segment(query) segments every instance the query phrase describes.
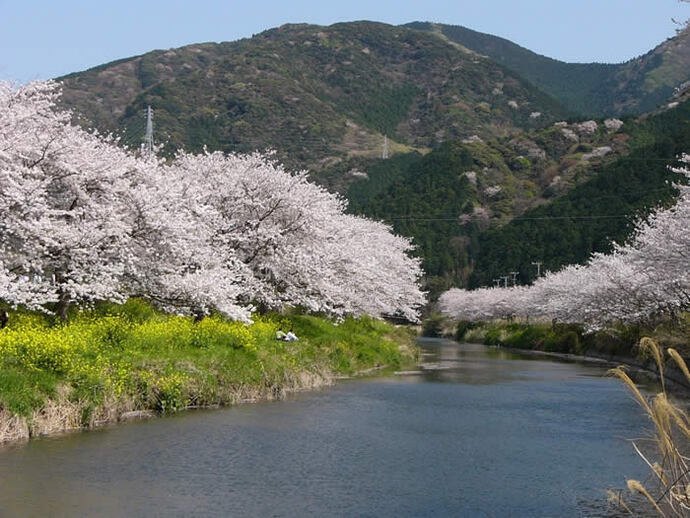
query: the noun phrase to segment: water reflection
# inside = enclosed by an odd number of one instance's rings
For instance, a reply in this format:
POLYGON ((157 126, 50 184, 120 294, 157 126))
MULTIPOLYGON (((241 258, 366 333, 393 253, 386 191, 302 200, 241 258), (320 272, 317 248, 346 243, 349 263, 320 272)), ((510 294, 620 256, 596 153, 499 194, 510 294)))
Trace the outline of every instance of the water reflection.
POLYGON ((415 376, 410 382, 446 382, 476 385, 507 383, 519 381, 561 381, 565 382, 581 376, 590 376, 601 377, 605 370, 591 365, 529 354, 497 347, 488 347, 480 344, 458 343, 444 339, 421 339, 420 343, 424 348, 418 371, 404 371, 395 373, 399 376, 415 376), (519 369, 515 366, 519 360, 519 369))
POLYGON ((36 441, 25 446, 0 449, 0 516, 509 516, 605 516, 602 492, 607 487, 622 487, 626 476, 643 477, 646 471, 625 439, 642 435, 647 421, 616 380, 600 377, 605 369, 520 355, 508 351, 446 341, 424 342, 425 356, 415 373, 343 382, 328 390, 291 396, 288 401, 247 405, 225 410, 192 412, 169 418, 129 424, 98 431, 36 441))

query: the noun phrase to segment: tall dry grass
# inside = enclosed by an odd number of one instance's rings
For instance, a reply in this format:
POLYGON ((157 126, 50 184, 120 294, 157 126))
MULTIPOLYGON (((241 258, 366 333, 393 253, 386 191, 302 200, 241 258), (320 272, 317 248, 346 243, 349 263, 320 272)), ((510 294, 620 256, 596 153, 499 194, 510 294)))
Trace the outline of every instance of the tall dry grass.
MULTIPOLYGON (((651 511, 665 517, 690 517, 690 417, 686 411, 668 397, 664 372, 665 359, 663 350, 656 342, 649 338, 643 338, 639 345, 641 352, 653 358, 658 368, 661 381, 661 392, 651 397, 644 395, 622 367, 613 368, 610 373, 625 384, 652 422, 654 432, 648 447, 642 447, 638 441, 633 443, 634 448, 650 469, 650 478, 644 482, 637 480, 627 480, 628 489, 634 494, 642 497, 640 501, 646 502, 649 507, 646 511, 651 511)), ((665 352, 684 374, 690 383, 690 371, 685 361, 675 349, 669 348, 665 352)), ((636 508, 639 504, 634 505, 619 494, 609 493, 614 502, 633 515, 646 510, 636 508)))

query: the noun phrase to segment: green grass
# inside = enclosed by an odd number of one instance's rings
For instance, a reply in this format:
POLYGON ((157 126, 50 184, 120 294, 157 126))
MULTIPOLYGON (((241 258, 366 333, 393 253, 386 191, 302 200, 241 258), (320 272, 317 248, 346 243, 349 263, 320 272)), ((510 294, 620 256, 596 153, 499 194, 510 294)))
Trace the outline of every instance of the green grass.
POLYGON ((636 357, 639 353, 638 344, 642 336, 649 336, 665 347, 673 347, 685 358, 690 358, 690 348, 688 340, 690 336, 690 314, 686 313, 676 320, 667 320, 652 327, 617 325, 602 331, 587 333, 582 325, 513 322, 499 321, 477 323, 473 322, 458 322, 455 336, 457 340, 522 349, 529 349, 550 352, 607 357, 636 357))
POLYGON ((196 323, 190 318, 159 313, 140 300, 130 300, 125 305, 102 304, 93 309, 73 312, 68 323, 55 322, 37 313, 11 312, 9 326, 0 331, 0 408, 25 417, 42 408, 49 399, 64 398, 82 408, 83 420, 87 424, 94 410, 108 405, 170 413, 189 406, 229 404, 239 399, 275 395, 289 388, 298 388, 306 376, 349 375, 368 368, 384 365, 396 367, 412 357, 411 341, 411 332, 371 318, 349 318, 338 324, 317 316, 272 314, 257 316, 250 327, 214 315, 196 323), (293 328, 300 339, 296 342, 275 341, 278 327, 293 328))

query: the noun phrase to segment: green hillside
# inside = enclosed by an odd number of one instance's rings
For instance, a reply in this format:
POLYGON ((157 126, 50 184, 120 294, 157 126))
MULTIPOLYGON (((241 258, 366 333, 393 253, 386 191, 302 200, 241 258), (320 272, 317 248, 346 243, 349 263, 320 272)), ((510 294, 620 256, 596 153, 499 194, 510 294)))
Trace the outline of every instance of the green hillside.
POLYGON ((391 224, 398 233, 412 237, 424 262, 432 294, 451 285, 468 285, 483 234, 490 229, 503 225, 533 208, 542 206, 570 191, 575 186, 585 183, 618 157, 626 155, 630 150, 628 143, 631 137, 616 127, 609 127, 591 121, 585 124, 564 122, 542 129, 484 142, 466 140, 449 141, 425 156, 413 153, 377 161, 350 173, 351 181, 346 191, 352 211, 383 220, 391 224))
POLYGON ((431 32, 489 58, 513 71, 556 99, 572 111, 588 116, 639 114, 653 110, 668 99, 676 87, 690 78, 690 32, 686 30, 642 56, 622 64, 580 63, 567 63, 537 54, 505 39, 458 26, 420 22, 415 22, 405 26, 431 32))
POLYGON ((650 209, 670 202, 675 194, 669 182, 683 180, 667 168, 677 163, 674 158, 687 150, 690 137, 690 102, 685 102, 678 107, 629 126, 630 138, 639 145, 630 154, 604 167, 595 177, 573 189, 549 205, 532 210, 501 228, 490 230, 479 238, 477 253, 473 258, 474 266, 470 286, 490 285, 492 279, 511 271, 519 271, 522 282, 532 281, 537 274, 531 262, 542 261, 545 269, 556 270, 567 264, 585 262, 593 252, 609 252, 613 242, 624 242, 638 217, 643 217, 650 209))
POLYGON ((433 34, 368 21, 328 26, 287 25, 235 42, 198 44, 177 49, 159 50, 63 77, 63 104, 82 116, 83 124, 120 133, 129 146, 139 147, 144 133, 144 108, 150 104, 154 110, 157 140, 165 142, 168 154, 180 146, 196 152, 206 145, 210 150, 245 151, 270 148, 278 150, 278 158, 295 167, 307 167, 318 170, 347 158, 380 156, 384 135, 388 135, 390 152, 426 151, 445 140, 478 136, 484 139, 512 134, 520 129, 541 127, 567 116, 560 105, 510 71, 488 59, 467 52, 433 34))
POLYGON ((638 119, 629 119, 620 129, 589 123, 562 123, 507 138, 483 142, 450 141, 425 156, 414 153, 377 161, 352 180, 347 191, 352 211, 389 222, 398 233, 412 237, 424 262, 432 296, 451 286, 471 286, 492 285, 495 278, 518 270, 521 282, 531 282, 536 276, 535 262, 541 262, 544 269, 555 270, 567 264, 585 262, 593 252, 609 252, 613 242, 623 242, 629 234, 637 217, 673 198, 674 190, 669 183, 678 177, 667 169, 690 143, 690 103, 690 99, 671 109, 638 119))
POLYGON ((352 185, 348 192, 352 211, 361 213, 390 222, 397 233, 413 237, 418 248, 419 255, 424 258, 424 269, 429 276, 449 275, 454 279, 462 275, 462 266, 467 263, 464 237, 477 235, 475 227, 460 229, 456 217, 447 218, 447 214, 472 213, 478 194, 465 173, 473 168, 475 161, 471 151, 463 144, 446 142, 437 150, 423 157, 418 155, 405 155, 382 163, 369 169, 370 179, 366 182, 359 182, 352 185), (366 187, 369 183, 373 183, 371 191, 366 187), (463 239, 462 243, 456 243, 455 239, 463 239))

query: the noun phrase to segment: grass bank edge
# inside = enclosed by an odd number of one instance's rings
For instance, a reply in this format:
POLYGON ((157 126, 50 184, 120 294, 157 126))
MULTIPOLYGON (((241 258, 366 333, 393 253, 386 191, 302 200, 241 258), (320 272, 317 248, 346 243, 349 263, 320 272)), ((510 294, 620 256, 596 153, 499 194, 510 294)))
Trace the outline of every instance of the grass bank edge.
POLYGON ((396 369, 416 359, 413 330, 367 317, 348 318, 338 324, 323 317, 298 314, 258 314, 250 327, 214 315, 195 323, 192 318, 159 313, 141 300, 132 299, 123 305, 106 304, 74 313, 68 323, 55 322, 44 315, 27 312, 11 312, 9 327, 0 330, 0 442, 70 429, 88 428, 119 420, 123 415, 145 411, 165 414, 191 407, 218 406, 253 400, 279 398, 288 392, 331 384, 336 376, 347 376, 384 365, 396 369), (300 339, 296 342, 275 341, 275 334, 279 327, 293 328, 300 339))
MULTIPOLYGON (((659 373, 655 361, 638 345, 643 337, 651 338, 665 348, 674 348, 683 359, 690 360, 690 313, 681 314, 677 319, 668 319, 648 326, 640 325, 635 326, 618 324, 607 329, 594 332, 589 331, 582 325, 537 321, 533 322, 498 320, 483 322, 457 321, 435 313, 424 321, 422 331, 425 336, 442 336, 462 342, 467 342, 580 357, 625 364, 658 377, 659 373)), ((674 390, 680 389, 690 395, 690 384, 672 362, 668 362, 667 380, 675 384, 674 390)))

